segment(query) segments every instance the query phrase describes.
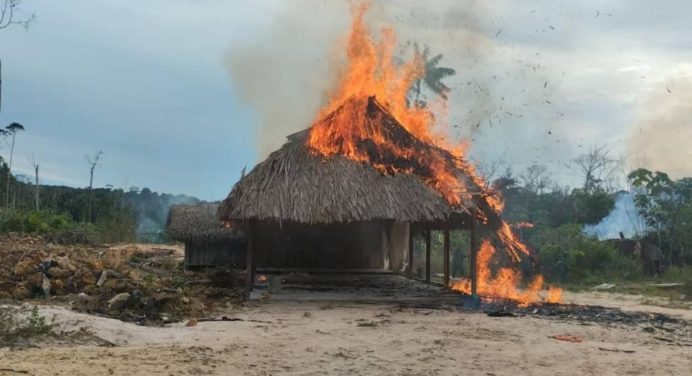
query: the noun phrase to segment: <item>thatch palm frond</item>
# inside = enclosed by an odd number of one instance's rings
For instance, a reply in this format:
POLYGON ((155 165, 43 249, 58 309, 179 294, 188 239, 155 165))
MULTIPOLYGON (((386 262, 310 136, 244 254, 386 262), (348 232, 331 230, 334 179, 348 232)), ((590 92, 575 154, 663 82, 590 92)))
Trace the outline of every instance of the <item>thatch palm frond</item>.
MULTIPOLYGON (((443 83, 442 79, 453 75, 457 72, 454 69, 446 67, 436 67, 431 69, 426 69, 426 74, 424 78, 424 81, 426 85, 431 91, 440 96, 446 100, 449 92, 450 88, 443 83)), ((443 56, 440 53, 439 57, 443 56)))

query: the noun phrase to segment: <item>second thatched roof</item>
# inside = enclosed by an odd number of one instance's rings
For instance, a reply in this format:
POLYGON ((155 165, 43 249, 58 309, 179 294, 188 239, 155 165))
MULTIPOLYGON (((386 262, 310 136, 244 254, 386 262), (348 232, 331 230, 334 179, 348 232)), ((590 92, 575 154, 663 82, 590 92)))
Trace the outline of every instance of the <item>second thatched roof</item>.
POLYGON ((241 236, 236 230, 224 227, 217 214, 219 203, 202 203, 193 205, 175 205, 171 207, 168 218, 167 225, 167 234, 171 240, 184 242, 196 240, 219 241, 235 239, 241 236))

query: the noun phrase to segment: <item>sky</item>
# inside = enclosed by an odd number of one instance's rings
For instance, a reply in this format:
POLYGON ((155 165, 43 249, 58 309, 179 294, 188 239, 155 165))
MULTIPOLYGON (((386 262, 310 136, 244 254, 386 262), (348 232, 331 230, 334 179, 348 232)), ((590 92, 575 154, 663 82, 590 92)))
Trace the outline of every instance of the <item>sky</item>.
MULTIPOLYGON (((258 1, 170 0, 123 1, 119 0, 25 0, 20 7, 24 15, 35 12, 38 19, 28 30, 18 27, 0 30, 0 57, 2 61, 2 106, 0 125, 19 122, 27 128, 17 139, 14 170, 31 176, 31 155, 40 163, 42 183, 86 186, 90 177, 85 156, 103 149, 105 156, 95 175, 95 186, 146 187, 160 192, 183 193, 211 201, 225 197, 245 166, 249 169, 284 142, 287 134, 308 127, 337 80, 350 15, 348 2, 333 0, 258 1)), ((454 138, 470 142, 470 157, 483 168, 511 166, 517 173, 533 163, 543 164, 564 186, 579 184, 569 162, 593 145, 605 145, 629 167, 641 166, 668 171, 675 177, 692 176, 692 55, 691 2, 681 1, 586 0, 582 1, 428 1, 374 1, 367 19, 373 30, 390 25, 397 31, 402 58, 411 52, 407 40, 429 45, 432 52, 445 54, 441 64, 458 70, 446 82, 452 89, 446 116, 439 117, 454 138)), ((7 158, 10 149, 3 143, 0 153, 7 158)))

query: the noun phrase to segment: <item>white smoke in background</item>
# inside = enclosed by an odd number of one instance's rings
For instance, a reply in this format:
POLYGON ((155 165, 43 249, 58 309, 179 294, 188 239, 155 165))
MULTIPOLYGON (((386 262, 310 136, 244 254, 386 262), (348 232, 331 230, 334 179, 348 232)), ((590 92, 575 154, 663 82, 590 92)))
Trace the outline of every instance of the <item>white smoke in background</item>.
POLYGON ((163 236, 170 208, 175 205, 184 204, 197 204, 201 201, 194 197, 182 195, 159 194, 146 190, 146 194, 131 192, 125 197, 125 201, 132 210, 137 222, 137 226, 135 231, 138 242, 160 242, 164 240, 163 236))
MULTIPOLYGON (((640 120, 636 128, 632 130, 629 142, 629 151, 630 155, 642 161, 641 167, 667 172, 672 178, 679 178, 692 175, 692 147, 689 142, 692 138, 692 73, 681 74, 664 81, 657 89, 659 89, 638 109, 640 120)), ((686 66, 687 72, 692 72, 692 66, 686 66)))
POLYGON ((340 48, 339 38, 348 27, 350 16, 348 2, 322 2, 301 0, 292 2, 280 13, 274 16, 270 28, 246 43, 238 43, 227 53, 224 63, 232 82, 242 100, 256 111, 256 146, 262 159, 282 145, 289 134, 305 129, 311 124, 319 109, 326 103, 327 93, 334 85, 337 77, 332 59, 342 57, 332 51, 340 48))
MULTIPOLYGON (((409 41, 428 45, 432 54, 445 54, 440 65, 455 68, 458 74, 444 80, 451 89, 447 113, 439 118, 453 139, 471 141, 470 158, 480 163, 509 162, 515 171, 521 171, 533 164, 543 164, 561 185, 577 185, 575 175, 563 166, 593 145, 607 145, 613 154, 641 155, 652 161, 647 167, 671 172, 676 178, 690 173, 689 122, 689 86, 683 78, 692 68, 689 64, 672 80, 661 80, 673 69, 681 66, 680 59, 632 49, 613 49, 611 45, 628 44, 631 33, 640 31, 637 26, 612 22, 637 13, 625 4, 609 4, 609 16, 591 2, 487 1, 412 0, 374 1, 366 19, 373 32, 386 25, 395 27, 399 42, 398 57, 407 58, 411 52, 409 41), (651 104, 641 99, 649 95, 656 99, 651 104), (632 115, 638 107, 645 110, 639 117, 632 115)), ((259 34, 231 46, 224 61, 234 88, 256 116, 256 145, 261 159, 284 143, 286 136, 309 126, 336 83, 344 61, 344 40, 351 18, 348 1, 292 0, 275 14, 269 14, 270 25, 259 34)))
POLYGON ((627 239, 642 233, 644 225, 643 219, 639 215, 636 210, 633 195, 627 192, 621 192, 616 195, 616 199, 614 209, 599 223, 595 225, 588 225, 584 226, 583 231, 587 235, 596 237, 601 240, 620 238, 620 231, 627 239))

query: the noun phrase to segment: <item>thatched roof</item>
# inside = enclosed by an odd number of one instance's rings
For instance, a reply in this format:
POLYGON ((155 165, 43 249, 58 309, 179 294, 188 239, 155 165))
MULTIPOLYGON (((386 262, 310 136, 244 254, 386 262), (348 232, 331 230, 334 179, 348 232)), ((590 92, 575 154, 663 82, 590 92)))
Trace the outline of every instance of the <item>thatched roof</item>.
POLYGON ((202 203, 194 205, 175 205, 171 207, 168 217, 167 226, 167 233, 170 239, 184 242, 197 239, 203 239, 215 241, 234 239, 240 236, 237 231, 230 228, 224 228, 217 214, 219 203, 202 203))
MULTIPOLYGON (((369 164, 360 163, 338 154, 327 158, 318 155, 305 144, 310 129, 288 136, 288 142, 280 149, 274 152, 238 182, 219 208, 219 216, 226 220, 267 220, 288 221, 312 224, 323 223, 338 223, 375 220, 394 220, 416 222, 444 220, 452 214, 464 211, 468 203, 458 207, 451 207, 440 194, 415 174, 403 173, 384 174, 369 164)), ((363 111, 362 116, 356 117, 366 122, 365 127, 382 127, 384 133, 396 144, 415 148, 424 154, 434 146, 419 141, 402 126, 373 98, 366 98, 336 111, 363 111)), ((376 158, 386 160, 388 156, 377 150, 376 158)))

